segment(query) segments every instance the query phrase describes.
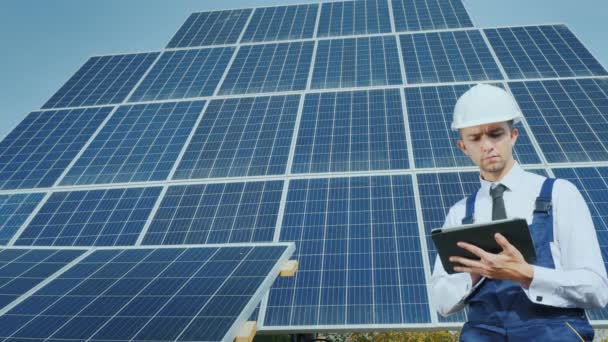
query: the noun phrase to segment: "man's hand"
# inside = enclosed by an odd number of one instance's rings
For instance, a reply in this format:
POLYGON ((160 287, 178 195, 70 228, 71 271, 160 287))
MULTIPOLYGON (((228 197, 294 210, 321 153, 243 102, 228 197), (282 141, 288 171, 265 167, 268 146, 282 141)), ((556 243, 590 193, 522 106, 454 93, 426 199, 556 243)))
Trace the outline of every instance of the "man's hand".
POLYGON ((475 278, 478 280, 477 275, 484 276, 491 279, 510 280, 518 282, 525 288, 528 288, 533 278, 534 271, 532 266, 527 263, 520 252, 512 245, 508 241, 503 235, 496 233, 495 238, 496 242, 500 245, 503 250, 498 254, 489 253, 473 245, 463 242, 458 242, 458 246, 472 253, 480 258, 480 260, 476 260, 459 257, 450 257, 450 261, 462 265, 454 267, 454 271, 470 273, 474 284, 476 283, 475 278))

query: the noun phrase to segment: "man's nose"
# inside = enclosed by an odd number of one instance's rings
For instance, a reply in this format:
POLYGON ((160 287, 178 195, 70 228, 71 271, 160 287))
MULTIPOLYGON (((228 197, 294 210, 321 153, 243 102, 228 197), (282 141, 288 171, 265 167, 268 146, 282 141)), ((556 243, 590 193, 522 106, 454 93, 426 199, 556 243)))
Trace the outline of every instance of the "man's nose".
POLYGON ((494 146, 492 141, 487 136, 483 135, 480 139, 480 144, 482 151, 483 152, 487 152, 492 150, 494 146))

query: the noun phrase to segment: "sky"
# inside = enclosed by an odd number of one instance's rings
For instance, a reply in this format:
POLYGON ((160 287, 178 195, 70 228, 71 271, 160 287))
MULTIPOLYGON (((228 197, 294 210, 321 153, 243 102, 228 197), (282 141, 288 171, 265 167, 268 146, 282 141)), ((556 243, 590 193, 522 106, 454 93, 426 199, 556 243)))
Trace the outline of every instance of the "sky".
MULTIPOLYGON (((91 56, 108 54, 156 51, 162 49, 192 12, 220 9, 267 6, 318 2, 302 0, 224 0, 220 1, 198 0, 107 0, 99 1, 81 0, 0 0, 0 41, 2 45, 0 56, 0 139, 10 132, 29 112, 39 109, 78 69, 91 56)), ((554 23, 566 23, 604 67, 608 67, 608 45, 605 38, 608 33, 606 14, 608 10, 608 0, 463 0, 476 27, 491 27, 554 23)))

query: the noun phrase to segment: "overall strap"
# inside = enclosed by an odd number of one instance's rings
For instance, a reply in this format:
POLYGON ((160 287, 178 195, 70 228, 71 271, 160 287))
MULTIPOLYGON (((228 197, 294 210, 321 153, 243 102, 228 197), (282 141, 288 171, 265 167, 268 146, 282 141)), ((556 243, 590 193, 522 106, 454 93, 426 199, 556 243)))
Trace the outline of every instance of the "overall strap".
POLYGON ((547 178, 544 182, 541 189, 540 193, 536 200, 535 205, 534 214, 542 214, 551 215, 552 211, 552 193, 554 182, 557 180, 554 178, 547 178))
POLYGON ((470 224, 474 223, 474 211, 475 201, 478 190, 476 190, 467 198, 466 203, 466 212, 465 216, 462 220, 461 224, 470 224))

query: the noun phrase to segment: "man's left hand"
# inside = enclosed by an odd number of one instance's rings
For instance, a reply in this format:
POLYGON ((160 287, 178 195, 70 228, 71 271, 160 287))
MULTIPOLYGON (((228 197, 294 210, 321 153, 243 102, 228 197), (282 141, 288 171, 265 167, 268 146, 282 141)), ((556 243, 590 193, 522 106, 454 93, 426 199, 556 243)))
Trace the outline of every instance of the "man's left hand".
POLYGON ((458 246, 466 250, 479 257, 480 261, 461 257, 450 257, 450 261, 462 265, 453 267, 456 272, 465 272, 473 274, 477 274, 491 279, 510 280, 520 283, 524 288, 528 288, 533 278, 534 271, 532 266, 526 262, 519 250, 509 243, 507 239, 502 235, 498 233, 494 235, 496 241, 503 250, 498 254, 489 253, 478 247, 464 242, 458 242, 458 246))

